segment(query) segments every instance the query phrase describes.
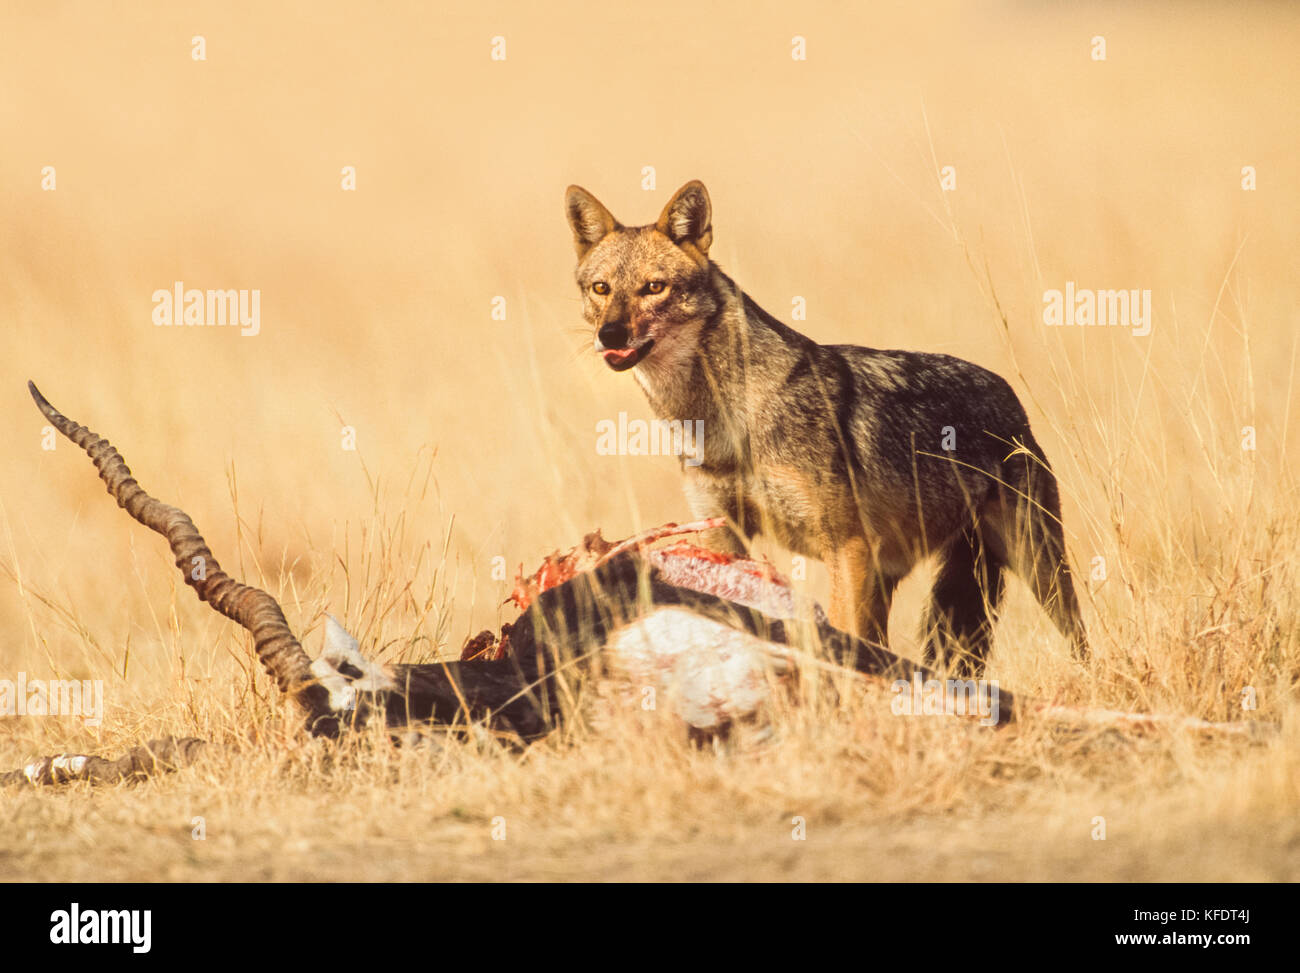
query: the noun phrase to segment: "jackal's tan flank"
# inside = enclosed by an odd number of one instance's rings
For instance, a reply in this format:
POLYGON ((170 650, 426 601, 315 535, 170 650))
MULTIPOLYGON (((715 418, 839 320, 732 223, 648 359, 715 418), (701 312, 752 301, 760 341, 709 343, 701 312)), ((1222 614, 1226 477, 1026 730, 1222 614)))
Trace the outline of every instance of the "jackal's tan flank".
POLYGON ((1056 481, 1015 393, 1003 379, 981 367, 947 355, 818 344, 765 313, 710 259, 711 205, 705 186, 694 180, 677 192, 654 225, 625 228, 588 191, 569 186, 565 202, 578 256, 576 276, 598 351, 615 371, 632 369, 659 418, 703 421, 702 464, 683 466, 687 499, 695 517, 726 515, 735 526, 713 542, 736 550, 754 533, 769 534, 792 551, 824 560, 832 581, 831 619, 840 628, 884 642, 891 599, 898 583, 927 553, 938 553, 940 566, 928 607, 927 661, 938 658, 966 672, 982 670, 1007 567, 1022 577, 1080 657, 1087 655, 1085 636, 1065 551, 1056 481))

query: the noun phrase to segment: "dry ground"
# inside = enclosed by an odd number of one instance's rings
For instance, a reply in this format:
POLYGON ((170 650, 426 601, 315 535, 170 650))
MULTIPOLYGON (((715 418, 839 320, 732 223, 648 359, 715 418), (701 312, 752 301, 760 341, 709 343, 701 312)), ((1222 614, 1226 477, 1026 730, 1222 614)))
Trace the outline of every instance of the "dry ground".
MULTIPOLYGON (((108 704, 98 729, 72 719, 0 718, 0 768, 59 749, 111 751, 168 731, 227 742, 233 756, 133 788, 0 795, 0 879, 434 879, 452 878, 1294 880, 1300 876, 1299 625, 1295 386, 1300 12, 1285 5, 1049 8, 1032 5, 704 5, 669 2, 622 12, 603 4, 476 4, 460 13, 417 3, 376 13, 349 5, 66 5, 5 11, 0 31, 1 255, 0 677, 102 679, 108 704), (383 658, 433 659, 506 618, 499 565, 535 561, 599 524, 611 538, 684 515, 672 459, 595 454, 596 421, 648 410, 630 377, 611 374, 587 349, 560 200, 568 182, 585 184, 627 222, 650 221, 676 186, 698 176, 714 196, 715 258, 773 313, 789 321, 795 294, 808 300, 803 330, 821 340, 949 351, 1011 378, 1059 475, 1095 658, 1078 667, 1021 587, 1012 590, 990 673, 1011 689, 1064 702, 1282 723, 1268 744, 1064 734, 1036 725, 995 735, 936 720, 894 718, 857 692, 779 710, 772 742, 720 753, 691 750, 669 723, 580 725, 522 755, 454 742, 432 752, 397 752, 369 737, 339 750, 295 736, 243 633, 194 601, 160 541, 113 507, 83 457, 62 441, 49 453, 23 383, 33 377, 57 406, 115 440, 148 490, 190 511, 227 569, 276 593, 313 654, 328 609, 383 658), (261 334, 153 326, 151 294, 180 280, 194 287, 261 289, 261 334), (1042 327, 1042 292, 1065 286, 1151 289, 1153 333, 1042 327), (956 166, 957 190, 941 192, 936 170, 956 166), (339 190, 344 165, 357 166, 357 192, 339 190), (794 34, 807 37, 808 61, 789 58, 794 34), (41 191, 41 167, 55 166, 57 190, 41 191), (191 37, 202 34, 208 60, 191 61, 191 37), (489 58, 493 36, 506 37, 506 61, 489 58), (641 190, 642 166, 655 166, 657 190, 641 190), (1090 59, 1094 35, 1106 37, 1106 61, 1090 59)), ((896 646, 911 654, 924 578, 909 581, 891 623, 896 646)), ((805 583, 824 597, 819 567, 805 583)))

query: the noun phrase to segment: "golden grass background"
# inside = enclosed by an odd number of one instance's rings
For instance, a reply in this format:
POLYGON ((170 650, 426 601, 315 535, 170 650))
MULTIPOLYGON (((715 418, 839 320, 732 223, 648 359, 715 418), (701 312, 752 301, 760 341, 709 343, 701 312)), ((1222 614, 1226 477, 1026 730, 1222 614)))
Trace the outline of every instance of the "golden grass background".
MULTIPOLYGON (((1283 5, 1086 5, 1066 11, 1026 4, 775 5, 417 4, 134 5, 7 9, 0 35, 0 185, 4 185, 0 465, 0 674, 104 679, 109 711, 98 731, 72 720, 0 719, 0 762, 7 769, 40 752, 119 750, 147 735, 177 731, 239 745, 242 758, 124 791, 6 794, 0 877, 29 879, 480 878, 1295 879, 1300 872, 1294 687, 1298 669, 1295 367, 1300 13, 1283 5), (651 222, 675 187, 701 177, 714 199, 715 258, 766 309, 788 321, 794 294, 808 299, 806 332, 819 340, 952 352, 1011 379, 1061 479, 1072 556, 1081 574, 1101 555, 1109 572, 1084 598, 1096 658, 1079 668, 1021 587, 1012 590, 990 671, 1008 688, 1071 703, 1283 722, 1281 738, 1266 745, 1057 736, 1043 728, 973 735, 944 722, 880 720, 844 701, 781 714, 776 741, 756 752, 694 753, 669 729, 573 730, 521 756, 452 743, 435 757, 368 747, 340 754, 294 737, 244 634, 197 603, 180 582, 164 544, 113 507, 84 457, 66 442, 46 453, 24 381, 119 446, 146 489, 190 512, 227 570, 275 592, 313 655, 327 609, 384 658, 430 659, 507 618, 491 559, 529 566, 598 525, 611 538, 685 515, 672 459, 595 455, 597 420, 649 412, 638 389, 589 353, 561 202, 567 183, 584 184, 627 223, 651 222), (1082 287, 1152 289, 1153 334, 1042 327, 1041 294, 1070 280, 1082 287), (261 335, 151 325, 151 293, 180 279, 194 287, 261 289, 261 335), (957 192, 939 191, 939 165, 956 166, 957 192), (1239 690, 1256 686, 1260 710, 1242 713, 1239 690), (339 190, 343 165, 357 166, 357 192, 339 190), (790 841, 792 815, 808 819, 808 841, 790 841), (508 841, 489 840, 494 816, 510 821, 508 841), (808 61, 790 60, 794 34, 807 37, 808 61), (206 37, 207 62, 190 60, 194 34, 206 37), (342 425, 357 429, 358 451, 340 448, 342 425), (44 165, 57 167, 57 191, 40 190, 44 165), (207 818, 208 840, 191 840, 192 816, 207 818), (506 61, 489 59, 492 36, 506 37, 506 61), (1092 36, 1106 37, 1107 60, 1090 59, 1092 36), (656 167, 657 190, 641 190, 641 167, 656 167), (1258 190, 1242 191, 1244 165, 1257 167, 1258 190), (506 297, 508 320, 491 320, 493 297, 506 297), (1258 449, 1242 451, 1242 427, 1255 427, 1258 449), (1108 820, 1107 840, 1091 840, 1096 815, 1108 820)), ((891 622, 895 646, 912 653, 923 578, 909 581, 891 622)))

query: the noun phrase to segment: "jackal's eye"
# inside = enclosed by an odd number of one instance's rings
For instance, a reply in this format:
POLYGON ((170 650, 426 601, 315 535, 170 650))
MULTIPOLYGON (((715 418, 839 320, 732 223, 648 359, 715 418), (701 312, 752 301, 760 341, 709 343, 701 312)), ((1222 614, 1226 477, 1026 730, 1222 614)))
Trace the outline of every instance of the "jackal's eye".
POLYGON ((667 286, 665 282, 661 281, 649 281, 646 286, 648 293, 653 294, 658 294, 663 292, 667 286))
POLYGON ((607 295, 610 290, 608 283, 601 281, 597 281, 592 284, 592 291, 598 295, 607 295))

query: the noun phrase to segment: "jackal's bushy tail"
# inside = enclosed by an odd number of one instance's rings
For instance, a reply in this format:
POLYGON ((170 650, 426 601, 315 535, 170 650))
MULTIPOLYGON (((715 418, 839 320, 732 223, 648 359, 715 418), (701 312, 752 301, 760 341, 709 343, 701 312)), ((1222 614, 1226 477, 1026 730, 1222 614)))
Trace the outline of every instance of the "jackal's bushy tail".
POLYGON ((1003 463, 1003 478, 1006 486, 1000 530, 1007 560, 1012 569, 1026 582, 1055 625, 1069 640, 1076 658, 1088 657, 1086 636, 1066 550, 1057 480, 1043 452, 1031 435, 1026 434, 1026 439, 1015 448, 1003 463))

